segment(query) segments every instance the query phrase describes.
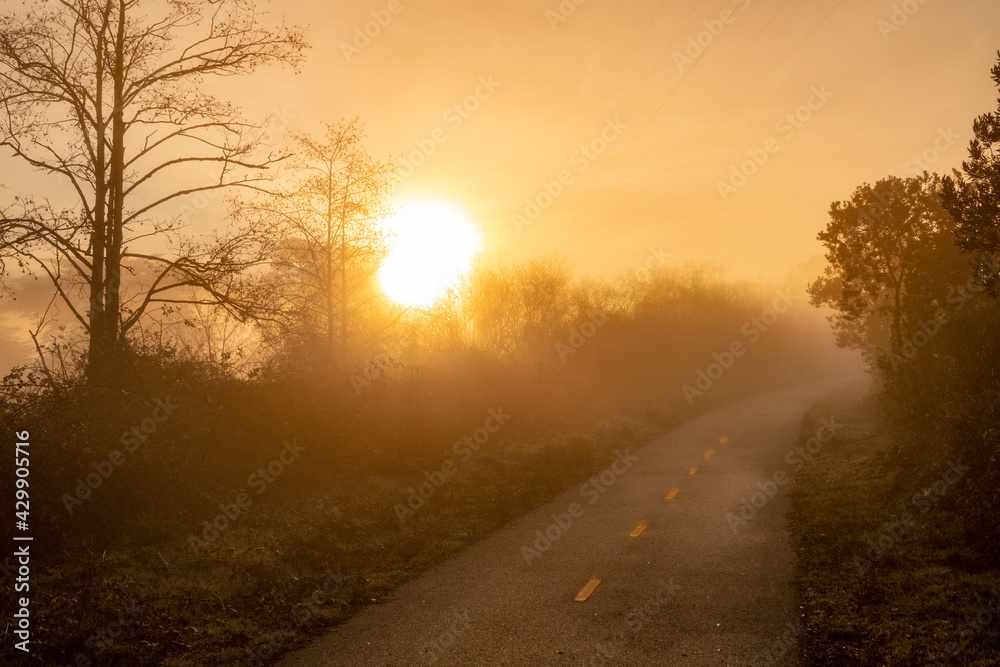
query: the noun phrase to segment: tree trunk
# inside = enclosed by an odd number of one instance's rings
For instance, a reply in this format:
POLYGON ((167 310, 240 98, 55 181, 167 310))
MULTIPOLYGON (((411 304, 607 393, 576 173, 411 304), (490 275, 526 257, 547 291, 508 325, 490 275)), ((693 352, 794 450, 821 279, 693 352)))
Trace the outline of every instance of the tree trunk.
POLYGON ((125 53, 125 33, 126 11, 125 0, 119 0, 118 30, 115 42, 114 89, 114 107, 112 119, 112 154, 110 166, 111 195, 109 232, 107 242, 105 287, 106 339, 109 345, 114 368, 118 366, 122 352, 120 328, 121 316, 120 291, 121 279, 121 259, 123 242, 125 138, 124 105, 125 53))
MULTIPOLYGON (((111 153, 106 181, 103 168, 97 174, 96 179, 100 193, 96 198, 97 206, 102 212, 101 216, 95 216, 94 257, 91 287, 91 313, 90 350, 88 362, 88 381, 92 383, 113 384, 120 367, 123 348, 120 333, 121 309, 120 295, 122 246, 123 242, 125 138, 124 104, 125 56, 125 31, 126 11, 125 0, 118 0, 117 31, 113 41, 114 57, 111 72, 113 88, 113 104, 111 118, 111 153)), ((98 149, 103 164, 106 123, 102 123, 98 136, 98 149)), ((97 95, 103 100, 103 67, 101 67, 97 95)))
POLYGON ((342 366, 346 366, 348 351, 348 322, 347 265, 347 250, 346 229, 353 163, 353 159, 348 169, 347 180, 345 185, 340 216, 340 262, 341 282, 340 288, 341 294, 340 311, 340 361, 342 366))
POLYGON ((902 280, 900 279, 896 284, 894 288, 894 298, 893 319, 891 335, 891 346, 893 354, 899 354, 902 348, 902 334, 901 330, 902 310, 901 296, 902 280))
POLYGON ((96 67, 95 113, 96 159, 94 167, 95 195, 91 244, 93 251, 89 285, 90 306, 88 315, 90 336, 86 373, 88 380, 92 383, 102 383, 106 374, 107 360, 107 346, 105 342, 106 318, 104 291, 105 248, 107 236, 107 197, 108 193, 106 177, 107 164, 105 135, 107 124, 104 114, 104 90, 103 83, 106 65, 104 59, 106 22, 97 37, 97 43, 95 47, 96 67))

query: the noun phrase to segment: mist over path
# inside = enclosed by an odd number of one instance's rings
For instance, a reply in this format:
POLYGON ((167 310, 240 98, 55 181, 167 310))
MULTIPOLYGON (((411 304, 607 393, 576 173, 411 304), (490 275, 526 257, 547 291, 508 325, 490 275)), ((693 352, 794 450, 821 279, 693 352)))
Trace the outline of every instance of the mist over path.
POLYGON ((736 403, 693 420, 641 448, 608 462, 606 470, 396 590, 388 601, 367 607, 308 647, 288 655, 278 663, 289 667, 401 665, 705 665, 794 664, 795 646, 772 662, 766 652, 781 653, 779 639, 791 637, 800 614, 794 585, 795 559, 786 522, 789 486, 782 474, 793 477, 802 416, 818 398, 858 378, 850 377, 813 382, 736 403), (601 580, 583 603, 574 600, 594 579, 601 580), (763 506, 741 513, 742 501, 763 506))

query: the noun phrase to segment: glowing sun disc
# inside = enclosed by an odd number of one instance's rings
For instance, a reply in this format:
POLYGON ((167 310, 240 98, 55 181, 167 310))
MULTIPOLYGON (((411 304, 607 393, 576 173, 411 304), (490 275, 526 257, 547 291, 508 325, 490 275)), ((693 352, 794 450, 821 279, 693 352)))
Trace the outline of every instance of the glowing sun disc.
POLYGON ((463 214, 450 206, 435 202, 413 202, 402 206, 400 212, 389 221, 388 226, 393 233, 390 252, 379 272, 380 285, 387 296, 396 302, 412 306, 429 307, 468 271, 482 244, 480 232, 463 214))

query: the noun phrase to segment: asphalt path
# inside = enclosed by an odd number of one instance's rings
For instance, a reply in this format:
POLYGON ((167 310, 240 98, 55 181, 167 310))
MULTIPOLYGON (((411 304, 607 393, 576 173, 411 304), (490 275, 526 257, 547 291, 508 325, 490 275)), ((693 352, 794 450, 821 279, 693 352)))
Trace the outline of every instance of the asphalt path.
MULTIPOLYGON (((704 415, 633 451, 623 451, 599 474, 400 587, 386 602, 360 609, 348 622, 335 628, 309 646, 285 656, 278 664, 288 667, 455 665, 461 666, 498 665, 794 665, 800 613, 794 581, 796 563, 787 523, 789 480, 808 452, 797 451, 803 413, 820 398, 851 380, 842 378, 815 382, 745 400, 704 415)), ((822 428, 809 446, 820 447, 830 432, 822 428)))

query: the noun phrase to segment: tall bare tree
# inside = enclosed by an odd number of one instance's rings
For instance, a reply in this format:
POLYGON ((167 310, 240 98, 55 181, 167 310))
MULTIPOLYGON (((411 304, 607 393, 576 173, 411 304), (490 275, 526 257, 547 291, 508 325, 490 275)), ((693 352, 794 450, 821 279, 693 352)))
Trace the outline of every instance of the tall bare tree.
POLYGON ((244 75, 272 63, 297 66, 306 47, 300 29, 264 26, 254 0, 55 0, 0 17, 0 144, 17 162, 48 178, 44 196, 18 196, 0 209, 0 260, 16 260, 23 270, 47 275, 61 301, 89 335, 87 372, 91 382, 107 378, 120 358, 130 329, 156 304, 218 303, 245 317, 253 304, 237 291, 239 273, 257 260, 258 229, 229 232, 204 243, 182 238, 176 208, 187 195, 232 187, 259 188, 263 170, 281 157, 261 152, 262 129, 243 120, 235 106, 203 90, 206 77, 244 75), (205 166, 211 167, 212 179, 191 177, 205 173, 205 166))
POLYGON ((381 296, 374 279, 388 252, 388 232, 381 223, 391 212, 388 201, 394 181, 392 160, 380 161, 370 156, 363 147, 364 129, 357 119, 326 125, 321 139, 301 134, 293 135, 294 158, 288 162, 289 170, 278 193, 256 197, 242 206, 240 215, 256 225, 265 222, 276 227, 283 244, 276 249, 274 262, 279 272, 276 309, 284 313, 284 332, 293 334, 300 342, 318 338, 321 342, 321 358, 343 365, 353 348, 366 342, 372 332, 364 332, 381 296))

